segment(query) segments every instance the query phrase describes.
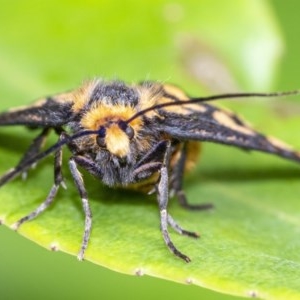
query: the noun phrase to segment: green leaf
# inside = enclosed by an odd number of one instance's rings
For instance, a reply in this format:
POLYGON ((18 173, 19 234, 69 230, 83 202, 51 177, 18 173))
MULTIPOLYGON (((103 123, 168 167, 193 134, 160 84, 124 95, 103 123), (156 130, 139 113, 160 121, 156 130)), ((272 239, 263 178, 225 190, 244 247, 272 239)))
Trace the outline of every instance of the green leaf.
MULTIPOLYGON (((126 1, 126 6, 116 2, 97 1, 43 2, 31 0, 27 1, 4 1, 0 14, 0 26, 8 30, 1 35, 0 60, 1 98, 0 109, 15 105, 25 104, 27 100, 51 92, 56 93, 74 86, 84 78, 100 74, 107 77, 116 76, 129 81, 145 79, 151 73, 151 78, 164 81, 171 76, 170 81, 195 90, 199 93, 198 80, 189 63, 198 64, 198 53, 213 53, 211 57, 234 78, 238 78, 236 85, 252 89, 269 88, 277 66, 277 59, 282 47, 277 27, 269 7, 262 1, 227 1, 225 5, 215 1, 187 1, 174 5, 159 0, 148 2, 126 1), (182 47, 187 38, 197 45, 190 56, 190 48, 182 47), (185 74, 193 75, 194 86, 185 74), (30 4, 29 16, 23 13, 30 4)), ((132 274, 146 274, 183 283, 191 283, 226 293, 245 296, 257 295, 264 298, 299 299, 299 200, 299 169, 294 164, 261 154, 247 154, 231 148, 205 144, 199 167, 186 179, 185 188, 190 202, 212 202, 216 207, 215 211, 198 213, 185 211, 174 200, 170 201, 170 213, 184 227, 201 233, 201 239, 195 240, 172 233, 172 238, 179 249, 192 258, 192 263, 186 264, 169 253, 162 240, 159 230, 159 215, 154 197, 127 191, 108 189, 85 173, 84 177, 89 194, 94 220, 91 240, 85 259, 117 271, 132 274)), ((37 219, 21 226, 18 232, 48 249, 54 248, 76 255, 81 243, 84 219, 79 197, 66 167, 64 172, 68 189, 60 191, 53 206, 37 219)), ((8 226, 37 207, 45 198, 52 183, 53 162, 50 157, 29 173, 27 181, 17 179, 0 189, 0 218, 8 226)), ((261 128, 300 146, 300 141, 295 140, 298 134, 299 121, 292 118, 284 119, 274 113, 273 106, 247 103, 233 105, 239 112, 243 112, 261 128)), ((35 133, 15 128, 0 128, 0 171, 3 172, 16 164, 35 133)), ((52 136, 50 143, 56 141, 52 136)))
MULTIPOLYGON (((193 175, 189 176, 185 186, 190 202, 212 202, 216 207, 215 211, 198 213, 185 211, 173 200, 170 204, 170 212, 184 227, 201 233, 202 239, 195 240, 172 233, 175 244, 193 259, 190 264, 186 264, 169 253, 162 241, 159 229, 158 209, 153 197, 118 190, 112 191, 85 175, 86 184, 89 192, 93 213, 94 221, 91 241, 86 255, 86 259, 118 271, 130 274, 141 273, 182 282, 189 282, 224 292, 242 295, 256 293, 261 297, 282 299, 288 295, 290 300, 299 297, 299 217, 300 205, 298 200, 299 188, 299 169, 294 164, 261 154, 248 154, 234 149, 212 145, 205 145, 201 163, 193 175)), ((19 229, 20 233, 49 249, 53 247, 72 254, 77 254, 80 245, 84 220, 79 198, 66 169, 68 190, 60 192, 53 207, 34 221, 25 224, 19 229)), ((9 225, 35 208, 45 197, 51 185, 52 160, 50 159, 31 172, 27 181, 16 180, 1 189, 1 219, 9 225)), ((274 130, 283 136, 285 129, 297 135, 297 120, 282 121, 265 109, 263 115, 269 117, 259 121, 268 128, 269 118, 274 130)), ((15 144, 11 142, 2 151, 2 155, 8 159, 1 166, 1 170, 8 168, 21 153, 13 152, 15 144)), ((262 112, 263 108, 256 105, 245 105, 245 110, 262 112)), ((12 142, 18 137, 18 132, 12 135, 12 142)))

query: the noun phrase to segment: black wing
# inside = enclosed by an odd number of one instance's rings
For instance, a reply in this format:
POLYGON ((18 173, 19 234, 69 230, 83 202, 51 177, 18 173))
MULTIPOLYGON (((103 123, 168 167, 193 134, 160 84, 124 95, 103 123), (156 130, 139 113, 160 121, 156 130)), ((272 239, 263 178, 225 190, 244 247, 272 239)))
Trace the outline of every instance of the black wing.
POLYGON ((0 126, 9 125, 22 125, 36 127, 60 127, 68 122, 72 116, 72 112, 71 110, 73 102, 69 99, 63 99, 59 97, 51 97, 40 100, 28 106, 12 109, 6 112, 0 113, 0 126))
POLYGON ((300 152, 293 151, 292 148, 280 141, 274 138, 266 136, 256 131, 234 114, 207 104, 201 104, 201 111, 196 112, 191 110, 190 113, 184 114, 179 114, 163 109, 159 110, 160 118, 157 118, 157 126, 160 131, 165 133, 178 140, 191 140, 206 141, 234 146, 240 148, 248 150, 255 150, 270 153, 292 160, 300 162, 300 152))

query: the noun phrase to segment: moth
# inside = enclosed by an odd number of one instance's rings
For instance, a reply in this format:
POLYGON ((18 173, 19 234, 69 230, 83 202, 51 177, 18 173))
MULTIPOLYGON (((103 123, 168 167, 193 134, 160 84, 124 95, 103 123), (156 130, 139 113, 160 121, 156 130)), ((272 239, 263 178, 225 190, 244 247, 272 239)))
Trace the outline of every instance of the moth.
POLYGON ((236 147, 247 150, 254 150, 273 154, 289 160, 300 162, 300 153, 276 139, 258 132, 233 113, 213 106, 207 102, 220 99, 254 97, 267 97, 294 94, 299 92, 273 93, 245 93, 225 94, 196 98, 190 98, 176 86, 154 82, 145 82, 129 85, 121 81, 108 81, 97 79, 85 83, 75 90, 41 99, 28 106, 11 109, 0 114, 0 126, 22 125, 39 130, 39 133, 17 165, 5 173, 0 179, 0 187, 19 175, 25 174, 34 164, 54 153, 54 182, 45 201, 34 210, 16 222, 13 227, 16 229, 25 222, 32 220, 46 210, 52 203, 60 186, 64 186, 64 178, 62 172, 62 152, 65 147, 69 148, 71 155, 68 160, 69 169, 82 202, 85 219, 84 231, 78 258, 82 261, 89 241, 92 225, 92 216, 87 193, 81 173, 80 168, 84 169, 104 184, 111 187, 121 187, 135 189, 151 194, 156 192, 160 218, 160 228, 164 242, 172 253, 186 262, 190 262, 190 258, 177 249, 170 237, 168 229, 170 227, 180 234, 195 238, 199 237, 197 233, 183 229, 173 218, 168 211, 168 203, 170 195, 174 195, 182 206, 189 209, 210 209, 212 204, 190 205, 183 190, 183 176, 196 162, 199 150, 199 142, 212 142, 236 147), (58 135, 58 141, 46 150, 42 148, 51 129, 58 135))

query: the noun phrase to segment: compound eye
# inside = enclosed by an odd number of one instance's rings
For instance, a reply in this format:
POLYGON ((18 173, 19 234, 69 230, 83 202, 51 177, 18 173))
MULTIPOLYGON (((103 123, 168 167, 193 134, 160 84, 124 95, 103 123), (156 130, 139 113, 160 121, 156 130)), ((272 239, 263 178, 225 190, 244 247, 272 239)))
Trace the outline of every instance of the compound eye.
POLYGON ((119 128, 124 131, 130 140, 134 137, 134 129, 129 125, 125 122, 123 121, 119 121, 118 124, 119 128))
POLYGON ((134 135, 134 129, 130 126, 128 125, 125 131, 126 134, 130 140, 133 139, 134 135))
POLYGON ((106 136, 106 128, 102 126, 102 127, 99 128, 98 134, 96 138, 96 141, 98 145, 102 148, 105 148, 106 146, 105 138, 106 136))

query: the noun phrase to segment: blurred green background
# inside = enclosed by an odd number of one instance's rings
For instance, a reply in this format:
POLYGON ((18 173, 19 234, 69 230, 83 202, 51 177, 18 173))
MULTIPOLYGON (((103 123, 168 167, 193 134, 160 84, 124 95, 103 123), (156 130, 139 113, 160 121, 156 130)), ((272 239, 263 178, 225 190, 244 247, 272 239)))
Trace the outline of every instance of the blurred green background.
MULTIPOLYGON (((245 19, 241 1, 229 1, 220 10, 219 1, 151 1, 139 2, 134 0, 121 2, 99 1, 10 1, 0 0, 0 81, 1 109, 10 105, 23 104, 42 95, 54 93, 76 86, 85 79, 100 76, 135 81, 149 79, 174 82, 194 94, 207 90, 223 91, 228 89, 259 90, 280 90, 300 88, 299 79, 300 28, 298 19, 300 3, 295 0, 283 1, 243 1, 253 7, 248 16, 259 16, 246 25, 253 36, 266 39, 266 48, 259 48, 262 52, 269 47, 267 36, 260 24, 269 25, 274 35, 271 46, 277 49, 272 55, 268 52, 263 56, 258 55, 246 63, 242 58, 240 49, 247 46, 247 32, 238 31, 245 19), (193 64, 203 63, 201 56, 206 58, 217 71, 211 78, 207 78, 193 69, 193 64), (217 83, 223 80, 228 83, 225 87, 217 83), (255 75, 261 65, 263 70, 255 75)), ((0 294, 3 299, 51 299, 55 298, 124 299, 138 298, 149 299, 164 297, 175 299, 237 299, 237 297, 223 295, 194 286, 186 286, 145 276, 140 278, 122 275, 86 262, 79 264, 74 257, 61 253, 52 253, 34 244, 3 226, 0 231, 0 294)))

